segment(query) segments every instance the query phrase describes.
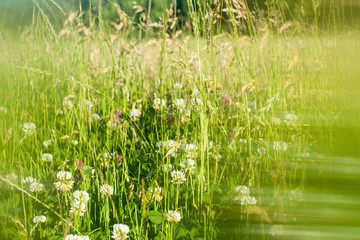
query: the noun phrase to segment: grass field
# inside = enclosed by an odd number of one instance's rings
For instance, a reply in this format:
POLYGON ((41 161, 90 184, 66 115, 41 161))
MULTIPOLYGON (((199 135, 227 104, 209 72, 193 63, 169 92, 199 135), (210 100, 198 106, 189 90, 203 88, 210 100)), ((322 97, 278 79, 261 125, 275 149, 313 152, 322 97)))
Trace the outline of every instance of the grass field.
MULTIPOLYGON (((139 39, 127 37, 128 30, 111 34, 72 23, 70 17, 63 30, 56 34, 47 22, 35 23, 16 38, 4 31, 0 34, 0 190, 0 239, 201 239, 355 239, 359 236, 360 208, 358 188, 360 168, 359 57, 359 33, 355 31, 312 32, 299 35, 291 32, 297 26, 285 25, 282 33, 275 34, 264 27, 253 35, 230 33, 213 34, 207 39, 198 32, 192 35, 181 33, 170 36, 164 31, 158 35, 139 39)), ((194 19, 194 26, 201 25, 194 19)))

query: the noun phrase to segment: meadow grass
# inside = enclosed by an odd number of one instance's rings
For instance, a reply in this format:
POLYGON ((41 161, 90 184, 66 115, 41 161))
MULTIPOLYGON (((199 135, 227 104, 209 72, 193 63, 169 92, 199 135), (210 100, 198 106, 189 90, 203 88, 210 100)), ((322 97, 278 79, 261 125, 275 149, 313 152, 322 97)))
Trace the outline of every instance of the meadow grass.
POLYGON ((351 239, 359 233, 355 224, 359 210, 350 184, 357 184, 358 167, 359 120, 357 92, 359 71, 355 66, 359 64, 357 45, 359 34, 355 32, 321 34, 316 32, 299 36, 291 32, 296 26, 280 33, 250 24, 250 36, 237 32, 236 16, 231 16, 234 30, 230 33, 215 34, 215 26, 205 17, 206 11, 190 9, 194 34, 167 35, 172 15, 165 17, 161 33, 139 38, 128 37, 130 26, 113 35, 106 33, 107 23, 100 23, 100 29, 86 28, 75 14, 57 37, 55 31, 40 13, 36 22, 15 40, 5 32, 1 32, 0 82, 0 112, 1 160, 0 235, 5 239, 79 239, 69 234, 87 236, 91 239, 161 239, 302 239, 306 236, 312 239, 322 239, 329 234, 342 239, 351 239), (340 219, 327 218, 325 205, 332 209, 340 219), (354 219, 343 224, 342 218, 354 219), (346 199, 347 207, 339 206, 346 199))

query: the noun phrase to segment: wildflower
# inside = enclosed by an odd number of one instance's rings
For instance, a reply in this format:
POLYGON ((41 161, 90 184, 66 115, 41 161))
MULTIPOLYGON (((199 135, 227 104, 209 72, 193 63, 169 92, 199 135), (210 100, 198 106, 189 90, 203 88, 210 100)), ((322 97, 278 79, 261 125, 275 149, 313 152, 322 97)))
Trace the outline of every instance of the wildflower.
POLYGON ((264 155, 266 152, 266 148, 264 147, 259 147, 258 150, 257 150, 260 156, 264 155))
POLYGON ((47 162, 52 162, 53 160, 53 155, 49 153, 44 153, 42 156, 42 161, 47 162))
POLYGON ((155 110, 159 110, 165 107, 166 103, 165 100, 159 98, 155 98, 153 101, 153 106, 155 110))
POLYGON ((85 111, 90 111, 93 106, 93 104, 90 100, 84 99, 85 100, 81 100, 78 104, 78 108, 79 106, 80 110, 85 111))
POLYGON ((73 140, 72 139, 71 144, 75 146, 78 145, 79 142, 77 140, 73 140))
POLYGON ((178 110, 179 112, 183 112, 185 110, 186 104, 184 99, 175 99, 174 101, 173 99, 173 104, 174 108, 178 110))
POLYGON ((114 111, 114 114, 116 118, 121 118, 122 116, 122 111, 119 109, 118 109, 114 111))
POLYGON ((118 128, 118 124, 115 122, 110 120, 110 121, 107 122, 106 126, 109 128, 114 129, 118 128))
POLYGON ((209 151, 213 149, 214 145, 213 141, 209 141, 208 148, 209 151))
POLYGON ((92 176, 90 177, 94 177, 95 171, 95 169, 89 166, 85 166, 84 165, 83 170, 85 173, 86 174, 92 176))
POLYGON ((182 89, 183 85, 180 83, 175 83, 174 86, 174 88, 179 90, 182 89))
POLYGON ((184 172, 189 172, 189 174, 194 174, 195 172, 195 161, 192 159, 187 159, 189 160, 185 160, 180 163, 180 167, 183 168, 184 172))
POLYGON ((200 106, 202 104, 202 100, 199 98, 192 98, 191 101, 191 105, 196 106, 200 106))
POLYGON ((276 117, 272 117, 272 123, 275 125, 280 125, 281 124, 281 120, 280 119, 276 117))
POLYGON ((50 138, 49 140, 45 140, 43 143, 43 145, 46 149, 47 148, 52 145, 52 141, 50 138))
POLYGON ((286 114, 285 116, 285 120, 286 124, 290 125, 295 123, 297 120, 297 116, 294 114, 286 114))
POLYGON ((249 196, 245 196, 240 199, 241 206, 242 205, 244 207, 244 211, 247 213, 252 213, 257 202, 256 198, 249 196))
POLYGON ((89 240, 91 239, 87 236, 82 235, 78 235, 68 234, 65 239, 66 240, 89 240))
POLYGON ((104 195, 109 195, 109 196, 113 195, 113 187, 109 185, 105 184, 101 186, 100 191, 102 197, 106 196, 104 195))
POLYGON ((29 176, 23 179, 23 181, 24 184, 30 184, 38 181, 36 179, 31 177, 32 176, 29 176))
POLYGON ((181 184, 185 182, 186 180, 185 174, 184 173, 180 171, 175 171, 175 170, 171 172, 172 179, 171 182, 175 184, 181 184))
POLYGON ((129 114, 129 115, 131 119, 131 120, 136 121, 138 121, 140 118, 141 114, 141 110, 137 109, 132 109, 129 114))
POLYGON ((275 237, 278 236, 282 235, 284 233, 284 229, 283 225, 273 225, 270 229, 270 234, 275 237))
POLYGON ((112 238, 116 240, 124 240, 128 238, 130 237, 128 236, 127 236, 130 230, 128 226, 124 224, 114 224, 113 227, 112 238))
POLYGON ((181 220, 181 214, 179 212, 175 211, 169 210, 164 216, 167 221, 177 223, 175 222, 180 222, 181 220))
POLYGON ((73 185, 74 181, 71 180, 72 176, 73 175, 69 172, 65 171, 59 171, 57 174, 57 176, 58 182, 54 183, 57 190, 63 191, 67 191, 71 189, 73 185))
POLYGON ((40 223, 44 223, 46 221, 46 217, 42 215, 38 216, 35 216, 33 219, 33 223, 37 224, 40 223))
POLYGON ((30 191, 33 192, 40 192, 44 190, 44 185, 40 183, 34 182, 30 184, 30 191))
POLYGON ((4 107, 0 107, 0 114, 6 115, 7 113, 7 109, 4 107))
POLYGON ((286 151, 288 146, 286 142, 283 142, 277 141, 273 143, 273 149, 278 152, 281 151, 286 151))
POLYGON ((197 153, 196 155, 197 146, 194 144, 184 144, 183 143, 182 148, 184 151, 186 158, 191 158, 196 157, 197 153))
POLYGON ((229 95, 227 95, 222 98, 222 102, 225 107, 230 105, 231 103, 231 99, 229 95))
POLYGON ((238 186, 235 188, 235 192, 237 195, 238 196, 234 199, 237 200, 250 195, 250 189, 246 186, 238 186))
POLYGON ((291 190, 289 193, 289 200, 293 202, 299 202, 303 201, 304 197, 303 199, 303 194, 301 190, 299 189, 294 189, 296 190, 291 190))
POLYGON ((161 193, 161 189, 162 191, 161 187, 157 186, 156 187, 150 188, 149 189, 149 193, 150 193, 149 195, 151 200, 160 201, 164 198, 163 197, 161 193))
POLYGON ((174 167, 170 164, 166 164, 162 165, 162 168, 164 172, 171 172, 173 168, 174 167))
POLYGON ((29 136, 35 133, 36 131, 36 125, 33 123, 24 123, 22 130, 24 131, 25 135, 28 135, 29 136))
POLYGON ((87 203, 89 200, 89 194, 85 191, 78 190, 74 192, 73 195, 74 199, 79 201, 82 202, 87 203))
POLYGON ((198 89, 196 88, 194 88, 193 92, 193 96, 198 96, 200 93, 198 89))
POLYGON ((241 139, 243 138, 239 139, 239 142, 243 144, 246 144, 247 143, 247 139, 241 139))
POLYGON ((70 213, 74 213, 74 214, 79 216, 83 216, 86 210, 86 205, 89 200, 89 195, 86 191, 82 191, 78 190, 73 193, 73 201, 71 205, 70 213))
POLYGON ((73 105, 71 101, 69 100, 65 100, 64 99, 63 104, 64 109, 71 110, 73 107, 73 105))
POLYGON ((101 117, 97 114, 95 113, 90 115, 90 120, 93 121, 100 121, 101 117))
POLYGON ((11 182, 16 182, 18 178, 18 176, 14 173, 12 173, 5 176, 5 178, 11 182))

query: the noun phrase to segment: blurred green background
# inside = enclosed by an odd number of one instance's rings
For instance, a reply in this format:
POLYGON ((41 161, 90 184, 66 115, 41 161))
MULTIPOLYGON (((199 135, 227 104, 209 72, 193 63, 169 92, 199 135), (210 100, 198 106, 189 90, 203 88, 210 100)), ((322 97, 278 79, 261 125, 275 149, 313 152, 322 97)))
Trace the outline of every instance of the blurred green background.
MULTIPOLYGON (((122 10, 136 22, 139 22, 142 17, 148 14, 150 8, 150 21, 155 22, 164 17, 167 9, 176 7, 180 28, 189 20, 187 0, 139 0, 135 1, 131 0, 29 0, 0 0, 0 23, 2 29, 6 29, 20 30, 31 24, 33 17, 38 14, 37 4, 41 7, 49 18, 52 24, 57 28, 61 27, 66 17, 62 12, 60 8, 67 14, 71 11, 78 11, 82 10, 84 12, 83 19, 85 23, 88 19, 91 7, 91 15, 97 18, 100 6, 103 19, 118 22, 118 15, 114 3, 118 4, 122 10)), ((330 19, 337 19, 337 23, 331 23, 332 26, 339 25, 339 29, 350 28, 358 28, 359 24, 360 8, 360 0, 281 0, 277 1, 269 0, 247 0, 246 2, 250 10, 257 14, 264 14, 264 19, 274 14, 278 11, 289 20, 300 20, 305 24, 313 24, 317 14, 319 27, 326 30, 329 29, 330 19)), ((200 1, 205 5, 206 4, 211 7, 219 2, 223 2, 222 6, 225 6, 225 0, 200 1)))

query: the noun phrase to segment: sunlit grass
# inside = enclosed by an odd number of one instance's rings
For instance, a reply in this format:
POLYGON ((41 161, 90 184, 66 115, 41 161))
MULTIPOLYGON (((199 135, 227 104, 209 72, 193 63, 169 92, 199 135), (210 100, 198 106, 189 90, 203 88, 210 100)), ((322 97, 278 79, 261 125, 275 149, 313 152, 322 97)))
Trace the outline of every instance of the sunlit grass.
MULTIPOLYGON (((342 239, 354 239, 359 233, 355 223, 360 209, 350 186, 358 184, 359 114, 357 55, 358 33, 340 34, 335 33, 294 36, 286 32, 278 35, 260 31, 254 36, 248 37, 237 33, 211 36, 211 40, 203 38, 200 31, 191 36, 181 35, 172 38, 164 31, 162 35, 137 42, 121 34, 109 36, 93 28, 90 36, 83 28, 81 34, 69 27, 66 33, 55 41, 46 26, 33 26, 15 41, 5 34, 1 36, 0 79, 1 196, 0 207, 1 225, 0 236, 10 239, 73 239, 70 234, 87 236, 91 239, 166 239, 294 239, 303 237, 322 239, 332 233, 342 239)), ((194 28, 201 24, 193 18, 194 28)))

